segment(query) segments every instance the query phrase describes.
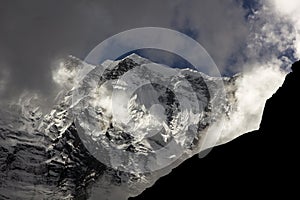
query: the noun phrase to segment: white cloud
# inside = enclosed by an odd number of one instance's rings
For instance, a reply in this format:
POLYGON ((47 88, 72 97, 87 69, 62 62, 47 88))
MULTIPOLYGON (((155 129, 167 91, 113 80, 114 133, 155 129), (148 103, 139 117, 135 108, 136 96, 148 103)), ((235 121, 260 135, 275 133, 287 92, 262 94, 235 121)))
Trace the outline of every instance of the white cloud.
POLYGON ((220 139, 219 144, 225 143, 245 133, 259 129, 260 124, 266 100, 272 96, 282 84, 288 71, 293 61, 292 56, 299 58, 300 47, 299 42, 299 34, 300 26, 298 26, 298 20, 300 23, 300 14, 295 14, 296 10, 300 8, 300 2, 291 1, 291 2, 276 0, 276 2, 270 4, 266 3, 254 14, 253 21, 250 20, 252 31, 249 36, 247 42, 247 47, 243 53, 246 59, 239 63, 244 69, 241 76, 237 81, 237 90, 236 94, 237 102, 237 110, 230 115, 230 120, 224 121, 224 128, 220 139), (286 55, 286 50, 292 50, 296 51, 297 55, 286 55), (295 28, 298 30, 298 38, 296 38, 295 28))
POLYGON ((300 1, 298 0, 271 0, 268 1, 273 5, 275 10, 280 16, 288 18, 292 23, 297 33, 296 39, 297 39, 295 44, 296 48, 296 55, 299 60, 300 56, 300 1))
POLYGON ((296 12, 297 10, 300 6, 300 1, 298 0, 287 0, 289 1, 283 0, 272 0, 274 3, 277 10, 285 14, 286 14, 290 15, 292 12, 297 15, 299 15, 300 14, 296 12))
POLYGON ((225 143, 245 133, 258 129, 261 121, 264 108, 266 102, 277 90, 282 84, 285 78, 286 73, 277 66, 281 65, 280 60, 274 58, 273 60, 265 63, 256 63, 255 66, 251 66, 247 67, 248 71, 244 72, 241 77, 238 78, 236 84, 237 89, 236 94, 237 101, 236 103, 237 109, 230 114, 230 120, 225 120, 224 125, 223 131, 220 138, 218 142, 220 144, 225 143))
POLYGON ((2 98, 7 87, 8 82, 10 74, 8 70, 2 65, 0 69, 0 97, 2 98))

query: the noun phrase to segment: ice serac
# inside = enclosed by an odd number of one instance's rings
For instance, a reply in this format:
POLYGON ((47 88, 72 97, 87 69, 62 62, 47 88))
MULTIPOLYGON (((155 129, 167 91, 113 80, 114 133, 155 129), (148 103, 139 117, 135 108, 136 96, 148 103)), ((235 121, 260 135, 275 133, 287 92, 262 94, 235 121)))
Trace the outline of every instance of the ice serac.
POLYGON ((211 77, 191 69, 176 69, 152 62, 135 54, 118 61, 105 61, 102 65, 93 66, 73 57, 67 58, 54 74, 54 80, 64 88, 57 97, 57 104, 49 113, 42 113, 33 97, 24 97, 22 102, 3 112, 0 118, 0 178, 0 197, 4 199, 41 199, 116 199, 121 200, 139 194, 162 176, 167 174, 186 159, 206 148, 225 143, 244 133, 258 128, 265 102, 277 89, 282 84, 285 74, 277 68, 271 67, 223 78, 211 77), (223 86, 218 85, 221 80, 223 86))

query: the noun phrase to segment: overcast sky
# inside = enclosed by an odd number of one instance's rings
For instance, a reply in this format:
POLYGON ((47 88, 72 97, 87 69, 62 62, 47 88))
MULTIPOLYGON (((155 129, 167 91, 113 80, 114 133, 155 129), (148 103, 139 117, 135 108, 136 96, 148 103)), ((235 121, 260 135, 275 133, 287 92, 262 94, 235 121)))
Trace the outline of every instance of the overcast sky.
MULTIPOLYGON (((147 26, 152 26, 170 28, 184 32, 200 42, 212 57, 221 71, 238 71, 242 68, 241 64, 245 59, 245 54, 253 55, 260 50, 251 51, 243 51, 249 43, 249 36, 257 42, 257 36, 253 32, 260 34, 265 21, 252 25, 247 18, 250 12, 255 12, 259 4, 254 1, 232 0, 194 0, 190 1, 180 0, 131 0, 123 1, 101 0, 30 0, 22 1, 11 0, 0 2, 0 99, 15 97, 25 91, 33 91, 47 95, 55 89, 51 72, 58 60, 71 54, 82 59, 99 43, 112 35, 128 29, 147 26), (228 63, 232 63, 233 69, 229 67, 228 63)), ((284 48, 292 44, 283 44, 284 48)), ((289 25, 284 30, 289 32, 289 25)), ((269 14, 266 20, 271 19, 269 14)), ((295 39, 290 36, 290 40, 295 39)), ((270 29, 274 28, 273 24, 270 29)))

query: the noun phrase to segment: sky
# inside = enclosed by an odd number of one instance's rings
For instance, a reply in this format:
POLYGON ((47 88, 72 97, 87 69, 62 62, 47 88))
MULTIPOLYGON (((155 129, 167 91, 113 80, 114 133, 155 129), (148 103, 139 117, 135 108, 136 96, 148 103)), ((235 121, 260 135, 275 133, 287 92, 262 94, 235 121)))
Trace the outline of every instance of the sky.
POLYGON ((142 0, 115 1, 109 0, 31 0, 21 1, 12 0, 0 2, 0 102, 16 99, 25 92, 36 93, 46 99, 51 98, 60 87, 53 81, 52 73, 58 66, 58 61, 66 57, 70 54, 82 59, 98 44, 107 38, 122 31, 133 28, 149 26, 169 28, 183 32, 199 42, 207 51, 215 62, 222 74, 228 75, 247 70, 269 62, 279 64, 283 69, 290 63, 296 60, 299 53, 300 46, 297 40, 300 27, 299 18, 294 9, 300 6, 297 0, 286 1, 282 0, 269 1, 249 0, 192 0, 188 1, 182 0, 154 0, 150 1, 142 0))

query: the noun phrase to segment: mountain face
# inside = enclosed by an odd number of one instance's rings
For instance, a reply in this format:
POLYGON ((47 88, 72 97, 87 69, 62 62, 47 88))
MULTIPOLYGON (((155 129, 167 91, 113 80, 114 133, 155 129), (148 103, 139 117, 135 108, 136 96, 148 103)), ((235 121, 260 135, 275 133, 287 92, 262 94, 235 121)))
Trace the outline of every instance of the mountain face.
POLYGON ((169 68, 133 54, 119 61, 107 61, 98 66, 89 65, 73 57, 68 58, 54 76, 54 80, 65 88, 57 97, 57 105, 48 113, 42 113, 35 97, 22 97, 19 103, 11 105, 9 109, 1 109, 0 128, 0 199, 123 199, 140 194, 144 190, 185 160, 204 150, 227 142, 246 132, 256 129, 259 125, 265 101, 282 84, 282 77, 279 71, 275 73, 274 84, 267 92, 260 87, 267 83, 263 78, 256 84, 248 85, 253 75, 241 74, 230 78, 210 77, 194 70, 169 68), (255 90, 257 94, 257 107, 251 111, 243 95, 245 91, 255 90), (247 126, 238 129, 239 124, 246 122, 247 126))
POLYGON ((273 96, 267 100, 259 130, 245 134, 225 145, 218 146, 211 151, 209 155, 204 158, 200 159, 196 155, 189 159, 175 169, 167 176, 163 177, 156 182, 154 186, 145 190, 142 194, 132 199, 140 199, 144 200, 157 198, 162 199, 182 198, 189 199, 199 199, 202 197, 207 197, 224 199, 229 198, 238 199, 246 197, 254 199, 259 198, 281 198, 290 199, 299 197, 299 189, 296 183, 300 177, 298 157, 299 157, 299 119, 296 114, 300 112, 299 101, 300 71, 300 62, 298 61, 292 65, 292 72, 287 75, 283 84, 273 96))

